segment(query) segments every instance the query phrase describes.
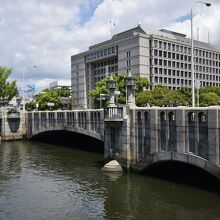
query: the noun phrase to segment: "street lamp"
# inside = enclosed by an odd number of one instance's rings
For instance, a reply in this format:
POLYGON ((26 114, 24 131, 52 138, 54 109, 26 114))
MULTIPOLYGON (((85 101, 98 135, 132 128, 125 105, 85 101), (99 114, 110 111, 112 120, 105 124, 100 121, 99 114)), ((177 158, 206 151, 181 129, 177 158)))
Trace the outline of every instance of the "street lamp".
POLYGON ((135 104, 135 95, 134 93, 136 85, 134 77, 131 74, 131 72, 128 72, 127 76, 125 78, 126 94, 126 104, 130 105, 131 104, 135 104))
POLYGON ((102 100, 106 100, 105 99, 106 94, 102 94, 102 93, 98 96, 100 97, 96 99, 99 100, 100 104, 100 110, 102 107, 102 100))
POLYGON ((113 78, 111 74, 110 78, 107 83, 108 83, 109 95, 110 98, 108 107, 115 107, 115 100, 114 93, 116 86, 116 82, 113 78))
MULTIPOLYGON (((25 112, 25 78, 24 69, 23 71, 23 89, 22 93, 23 105, 23 112, 25 112)), ((37 68, 37 66, 36 65, 32 66, 27 66, 23 68, 32 68, 30 67, 34 68, 37 68)))
MULTIPOLYGON (((191 61, 192 77, 192 107, 195 107, 195 81, 194 66, 194 49, 193 34, 193 4, 191 7, 191 61)), ((208 7, 212 6, 211 5, 211 3, 209 3, 201 1, 197 1, 195 2, 194 3, 194 4, 201 3, 207 6, 208 7)))

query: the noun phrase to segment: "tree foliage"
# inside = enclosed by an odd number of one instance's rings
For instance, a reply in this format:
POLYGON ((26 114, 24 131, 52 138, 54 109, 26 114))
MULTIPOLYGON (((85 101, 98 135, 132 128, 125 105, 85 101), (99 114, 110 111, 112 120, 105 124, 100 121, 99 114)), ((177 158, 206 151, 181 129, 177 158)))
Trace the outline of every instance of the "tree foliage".
POLYGON ((11 73, 11 69, 9 68, 0 66, 0 98, 4 98, 7 97, 9 101, 15 96, 18 94, 18 90, 16 85, 16 81, 8 81, 8 79, 11 73))
POLYGON ((36 102, 37 102, 39 106, 38 107, 39 110, 56 110, 60 108, 61 108, 61 101, 56 90, 52 89, 45 89, 45 90, 36 96, 36 102), (48 103, 52 103, 55 105, 53 106, 48 106, 48 103))
MULTIPOLYGON (((182 105, 186 106, 191 105, 191 101, 192 97, 191 91, 188 89, 172 90, 162 86, 156 86, 154 90, 150 91, 147 91, 139 93, 136 98, 136 102, 137 106, 145 106, 149 104, 151 106, 175 106, 182 105)), ((200 89, 199 98, 199 106, 203 106, 220 105, 220 88, 218 87, 203 87, 200 89)), ((196 96, 196 104, 197 102, 197 94, 196 96)))
MULTIPOLYGON (((90 95, 93 99, 94 104, 95 108, 99 108, 100 104, 100 102, 98 99, 100 98, 100 94, 105 94, 106 96, 105 100, 102 101, 102 107, 106 106, 108 102, 108 88, 107 83, 110 78, 109 76, 97 82, 96 87, 89 92, 90 95)), ((118 103, 123 104, 127 103, 126 102, 126 94, 125 81, 126 75, 124 74, 117 74, 119 75, 113 74, 113 78, 116 82, 116 90, 120 91, 120 95, 118 97, 118 103)), ((147 78, 146 78, 135 76, 134 78, 136 82, 136 85, 137 89, 136 93, 142 92, 144 88, 148 88, 149 84, 149 82, 147 78)))
POLYGON ((213 92, 209 92, 205 93, 202 93, 200 96, 200 106, 207 106, 216 105, 220 105, 220 97, 217 93, 213 92))
POLYGON ((155 106, 168 106, 187 105, 188 103, 188 92, 178 91, 171 90, 166 87, 161 86, 157 86, 154 90, 150 91, 145 91, 138 94, 137 93, 136 102, 137 106, 148 106, 146 105, 155 106))
POLYGON ((68 87, 63 87, 60 89, 56 89, 58 90, 52 89, 46 89, 37 95, 36 94, 35 100, 34 102, 30 102, 26 104, 26 108, 27 110, 31 110, 35 109, 37 104, 38 104, 38 110, 43 110, 41 111, 48 110, 66 109, 70 109, 70 102, 69 104, 65 103, 62 103, 62 98, 64 97, 69 98, 70 94, 70 91, 68 87), (53 103, 53 106, 48 106, 48 103, 53 103))

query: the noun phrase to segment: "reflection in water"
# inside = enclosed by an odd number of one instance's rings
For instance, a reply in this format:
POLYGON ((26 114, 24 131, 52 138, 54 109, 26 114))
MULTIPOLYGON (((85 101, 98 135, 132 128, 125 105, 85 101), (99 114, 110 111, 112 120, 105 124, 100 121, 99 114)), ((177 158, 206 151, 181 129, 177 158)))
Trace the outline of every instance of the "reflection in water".
POLYGON ((0 145, 0 219, 90 219, 220 219, 220 197, 216 194, 170 182, 151 178, 145 176, 123 173, 114 174, 104 173, 100 171, 103 155, 74 149, 33 142, 7 142, 0 145))

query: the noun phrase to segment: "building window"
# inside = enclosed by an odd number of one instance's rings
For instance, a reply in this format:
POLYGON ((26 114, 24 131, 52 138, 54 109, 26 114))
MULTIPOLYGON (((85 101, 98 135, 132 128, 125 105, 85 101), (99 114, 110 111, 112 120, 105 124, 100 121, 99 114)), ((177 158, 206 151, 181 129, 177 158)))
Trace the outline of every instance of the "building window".
POLYGON ((127 51, 127 58, 131 57, 130 56, 130 51, 131 50, 127 51))

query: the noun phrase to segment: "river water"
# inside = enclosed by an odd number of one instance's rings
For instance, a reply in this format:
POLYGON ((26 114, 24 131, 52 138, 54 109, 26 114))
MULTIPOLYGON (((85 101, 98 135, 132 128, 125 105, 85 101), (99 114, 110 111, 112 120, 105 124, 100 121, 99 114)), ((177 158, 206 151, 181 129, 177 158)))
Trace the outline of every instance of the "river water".
POLYGON ((194 219, 206 220, 209 219, 220 219, 220 196, 216 193, 203 190, 187 186, 142 175, 130 174, 125 173, 121 174, 107 174, 100 171, 102 165, 103 155, 70 148, 35 142, 8 142, 0 144, 0 219, 5 220, 11 219, 22 220, 43 220, 51 219, 55 220, 84 219, 167 219, 194 219))

